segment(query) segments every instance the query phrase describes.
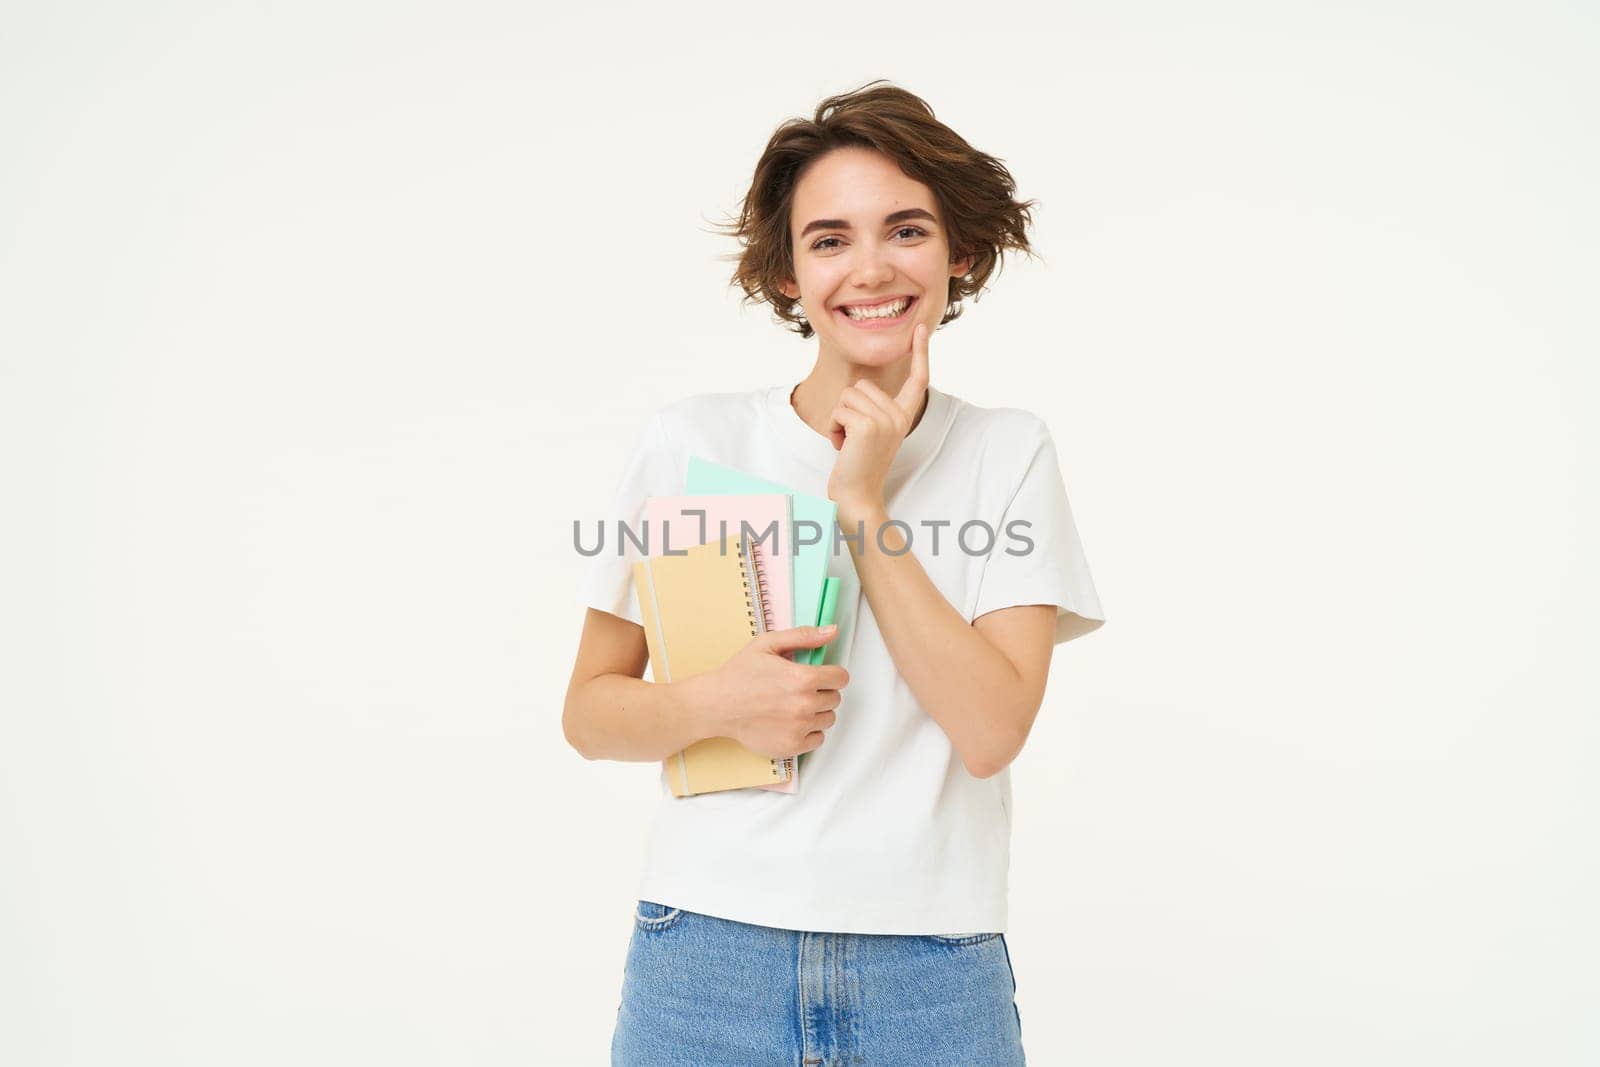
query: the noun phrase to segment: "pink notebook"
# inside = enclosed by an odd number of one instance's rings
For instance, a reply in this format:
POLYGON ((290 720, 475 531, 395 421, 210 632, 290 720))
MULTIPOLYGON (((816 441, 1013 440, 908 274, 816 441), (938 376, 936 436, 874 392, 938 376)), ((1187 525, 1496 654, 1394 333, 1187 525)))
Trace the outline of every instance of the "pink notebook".
MULTIPOLYGON (((764 608, 763 631, 790 628, 796 624, 793 618, 793 564, 791 496, 783 493, 742 495, 654 496, 647 498, 644 517, 648 523, 649 555, 658 555, 746 533, 741 523, 749 525, 749 538, 758 557, 765 580, 761 590, 764 608)), ((786 781, 755 787, 788 793, 796 792, 798 761, 791 756, 781 761, 786 769, 786 781)))

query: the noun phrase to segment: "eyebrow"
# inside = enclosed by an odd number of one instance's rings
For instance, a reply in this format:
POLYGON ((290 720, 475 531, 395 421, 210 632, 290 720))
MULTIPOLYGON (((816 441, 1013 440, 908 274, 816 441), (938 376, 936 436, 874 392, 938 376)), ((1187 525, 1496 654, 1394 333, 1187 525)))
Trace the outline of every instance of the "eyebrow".
MULTIPOLYGON (((922 219, 936 224, 937 220, 930 212, 921 208, 909 208, 891 213, 884 218, 885 225, 912 219, 922 219)), ((819 219, 808 222, 799 235, 801 239, 811 232, 818 229, 833 229, 850 230, 852 225, 845 219, 819 219)))

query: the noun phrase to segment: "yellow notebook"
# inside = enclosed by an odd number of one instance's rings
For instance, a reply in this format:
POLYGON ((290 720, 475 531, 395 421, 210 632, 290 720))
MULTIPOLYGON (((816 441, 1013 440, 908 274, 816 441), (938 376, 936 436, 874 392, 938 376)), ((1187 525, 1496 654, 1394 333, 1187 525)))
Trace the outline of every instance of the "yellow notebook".
MULTIPOLYGON (((632 565, 653 676, 656 681, 678 681, 720 666, 768 627, 761 596, 763 577, 757 548, 748 537, 731 537, 684 549, 682 554, 650 556, 632 565)), ((768 784, 787 778, 782 761, 752 751, 730 737, 704 738, 662 762, 674 797, 768 784)))

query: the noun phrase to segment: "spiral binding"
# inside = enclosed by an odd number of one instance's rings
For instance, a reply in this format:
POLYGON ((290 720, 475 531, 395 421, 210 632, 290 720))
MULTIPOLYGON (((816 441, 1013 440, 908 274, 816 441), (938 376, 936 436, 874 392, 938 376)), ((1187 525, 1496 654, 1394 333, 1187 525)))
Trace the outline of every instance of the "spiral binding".
POLYGON ((746 614, 751 636, 758 636, 762 631, 761 622, 757 620, 756 599, 762 587, 759 577, 756 581, 756 588, 753 592, 751 575, 754 568, 754 553, 750 551, 748 543, 742 538, 736 542, 744 596, 746 603, 746 614))
MULTIPOLYGON (((747 618, 750 624, 752 637, 774 629, 770 613, 770 597, 768 580, 764 568, 764 559, 747 538, 741 537, 738 541, 741 575, 741 579, 745 592, 747 618), (761 618, 757 618, 756 605, 759 599, 761 618), (755 589, 752 590, 752 573, 755 589)), ((792 777, 794 772, 793 757, 773 758, 773 777, 779 781, 786 781, 792 777)))
POLYGON ((757 552, 755 544, 747 541, 751 569, 754 573, 761 606, 762 616, 763 632, 771 631, 774 627, 774 621, 770 614, 771 594, 769 583, 765 571, 765 560, 762 554, 757 552))

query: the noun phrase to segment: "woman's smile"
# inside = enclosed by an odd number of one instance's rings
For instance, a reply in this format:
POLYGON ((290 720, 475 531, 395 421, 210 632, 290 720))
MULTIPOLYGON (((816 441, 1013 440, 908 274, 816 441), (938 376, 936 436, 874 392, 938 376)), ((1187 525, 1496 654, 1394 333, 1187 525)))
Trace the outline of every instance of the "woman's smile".
MULTIPOLYGON (((891 329, 907 321, 918 298, 912 296, 900 298, 904 305, 898 314, 891 316, 881 313, 868 317, 855 318, 843 307, 835 307, 835 312, 841 319, 856 329, 869 330, 891 329)), ((877 312, 879 307, 892 307, 892 301, 870 308, 877 312)), ((862 305, 852 305, 853 308, 862 305)))

